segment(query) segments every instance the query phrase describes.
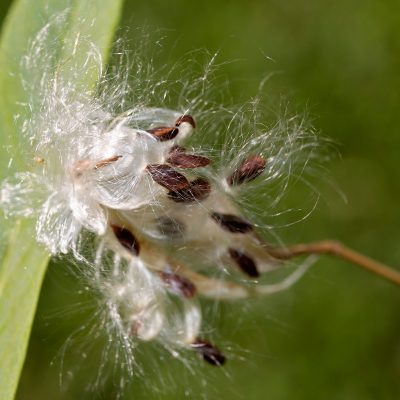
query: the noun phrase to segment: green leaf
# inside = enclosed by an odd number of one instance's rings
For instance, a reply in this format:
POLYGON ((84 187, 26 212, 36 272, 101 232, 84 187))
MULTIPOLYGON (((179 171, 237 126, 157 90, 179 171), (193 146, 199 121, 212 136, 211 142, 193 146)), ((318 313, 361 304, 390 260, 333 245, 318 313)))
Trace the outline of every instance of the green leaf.
POLYGON ((25 357, 31 326, 39 296, 41 285, 49 258, 46 252, 38 246, 32 238, 33 230, 28 221, 18 221, 9 236, 7 250, 2 262, 0 273, 0 341, 1 350, 0 367, 0 382, 2 394, 5 400, 13 399, 25 357))
MULTIPOLYGON (((75 50, 76 37, 84 37, 87 43, 92 42, 100 49, 103 59, 106 60, 120 15, 123 0, 19 0, 14 3, 4 23, 0 44, 0 135, 1 139, 0 156, 0 180, 16 171, 25 170, 32 160, 25 160, 27 146, 20 134, 15 118, 18 114, 22 119, 27 108, 20 105, 28 103, 28 95, 24 90, 21 83, 21 76, 26 81, 30 80, 29 72, 24 71, 20 62, 26 53, 31 38, 58 13, 66 13, 65 22, 51 39, 57 38, 56 59, 57 65, 67 59, 79 66, 79 61, 84 57, 88 49, 84 43, 75 50)), ((25 358, 31 328, 43 279, 49 258, 48 253, 36 244, 34 236, 34 220, 10 221, 3 218, 1 222, 0 311, 0 388, 2 400, 10 400, 14 398, 19 378, 25 358)), ((93 66, 88 63, 82 71, 80 85, 88 90, 93 87, 98 77, 93 66)), ((68 74, 66 69, 60 73, 68 74)))

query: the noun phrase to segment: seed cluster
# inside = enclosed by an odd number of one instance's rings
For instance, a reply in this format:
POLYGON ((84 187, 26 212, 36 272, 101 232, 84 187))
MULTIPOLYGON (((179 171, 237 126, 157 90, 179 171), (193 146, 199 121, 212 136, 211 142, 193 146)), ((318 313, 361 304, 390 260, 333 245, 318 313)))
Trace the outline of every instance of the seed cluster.
MULTIPOLYGON (((38 142, 37 151, 48 156, 40 163, 41 173, 29 176, 36 186, 46 188, 48 195, 38 209, 37 238, 54 254, 73 252, 76 258, 85 261, 88 267, 85 273, 89 283, 99 295, 109 320, 106 326, 111 336, 117 331, 125 350, 134 348, 135 338, 145 341, 158 340, 168 348, 193 350, 208 363, 219 366, 225 362, 225 357, 219 349, 202 336, 202 316, 198 297, 203 296, 215 299, 240 299, 256 294, 272 293, 285 288, 300 275, 301 270, 281 283, 268 285, 258 283, 260 276, 282 264, 283 260, 275 255, 259 237, 253 224, 242 216, 235 201, 236 193, 261 176, 271 162, 273 168, 280 160, 276 157, 267 158, 254 152, 240 151, 235 165, 216 170, 210 158, 185 147, 183 142, 192 134, 196 126, 194 118, 188 114, 180 115, 171 110, 145 109, 115 117, 109 116, 106 125, 102 122, 85 125, 86 135, 82 136, 79 128, 66 126, 63 134, 51 141, 38 142), (85 256, 83 234, 88 231, 96 234, 94 255, 85 256), (59 157, 51 158, 52 150, 60 144, 67 150, 59 157), (162 125, 155 124, 153 120, 166 122, 162 125)), ((21 198, 26 191, 22 183, 13 186, 6 182, 2 189, 3 199, 21 198)), ((32 186, 26 175, 20 175, 32 186)))
MULTIPOLYGON (((131 64, 135 71, 125 69, 126 62, 122 59, 104 75, 102 71, 103 63, 95 46, 89 51, 80 68, 67 58, 61 67, 68 69, 68 75, 59 74, 59 55, 48 49, 55 32, 64 32, 65 15, 60 15, 36 35, 23 61, 26 71, 33 79, 22 84, 31 100, 21 123, 21 134, 31 148, 26 168, 0 183, 0 206, 7 216, 36 218, 36 239, 54 255, 70 254, 80 262, 79 275, 84 283, 96 296, 95 329, 90 330, 90 341, 105 331, 110 347, 119 353, 115 358, 132 376, 135 372, 135 351, 138 341, 159 341, 174 357, 191 350, 211 365, 223 365, 226 357, 211 341, 202 321, 200 297, 221 300, 236 300, 259 294, 269 294, 288 288, 310 265, 302 265, 280 282, 265 284, 260 281, 265 274, 288 262, 286 258, 267 245, 258 233, 259 227, 248 218, 246 204, 253 208, 257 184, 264 186, 260 200, 266 216, 274 213, 290 178, 310 164, 317 143, 301 118, 281 118, 272 126, 262 125, 252 102, 250 110, 229 110, 218 102, 212 107, 206 87, 212 62, 203 76, 188 78, 179 96, 179 112, 166 108, 177 101, 170 90, 172 82, 152 76, 140 57, 131 64), (191 145, 189 140, 197 125, 189 110, 199 117, 201 132, 209 132, 215 140, 210 150, 191 145), (96 88, 82 91, 80 74, 87 64, 98 65, 99 82, 96 88)), ((199 143, 206 142, 199 132, 199 143)))
MULTIPOLYGON (((214 269, 220 264, 231 266, 252 279, 259 277, 260 273, 257 265, 260 254, 252 254, 252 248, 260 245, 254 233, 254 226, 241 216, 222 188, 205 177, 203 169, 212 164, 209 158, 188 151, 178 144, 182 130, 187 136, 195 126, 193 116, 183 115, 176 120, 173 126, 156 127, 146 130, 160 145, 160 156, 155 163, 149 163, 141 171, 152 180, 147 182, 149 192, 153 195, 151 210, 145 210, 150 206, 141 206, 141 212, 152 216, 145 224, 153 225, 163 243, 192 245, 194 249, 198 248, 200 257, 214 258, 215 262, 214 269), (190 176, 186 175, 184 171, 190 171, 190 176), (225 213, 224 205, 228 206, 225 213), (198 175, 197 170, 203 171, 198 175), (196 232, 194 236, 189 233, 196 232)), ((133 212, 115 210, 109 213, 109 225, 111 233, 106 235, 110 247, 123 254, 130 264, 140 264, 145 265, 151 279, 158 280, 161 285, 159 291, 180 297, 182 302, 192 302, 198 293, 213 297, 229 297, 229 286, 221 280, 202 275, 179 263, 179 250, 168 256, 163 253, 152 235, 147 234, 141 225, 140 218, 136 220, 133 212)), ((257 178, 265 169, 266 161, 261 155, 250 155, 224 178, 228 188, 244 184, 257 178)), ((207 362, 214 365, 222 365, 226 359, 219 350, 209 342, 199 337, 198 329, 189 329, 184 338, 178 337, 177 342, 195 350, 207 362)), ((136 314, 127 307, 123 298, 117 308, 131 315, 128 319, 135 321, 128 331, 142 339, 148 340, 163 334, 163 323, 142 320, 142 316, 146 307, 141 307, 136 314)), ((116 154, 94 163, 94 170, 110 168, 118 172, 118 163, 123 161, 123 155, 116 154)), ((137 134, 137 141, 149 140, 145 135, 137 134)), ((153 300, 147 305, 153 309, 156 307, 153 300)), ((266 253, 261 256, 264 265, 266 253)), ((78 179, 82 179, 82 167, 78 179)), ((118 282, 119 289, 125 284, 118 282)), ((140 143, 141 148, 150 148, 140 143)), ((124 293, 130 288, 128 283, 124 293)), ((77 165, 85 164, 82 160, 77 165)), ((125 325, 127 319, 123 316, 125 325)))

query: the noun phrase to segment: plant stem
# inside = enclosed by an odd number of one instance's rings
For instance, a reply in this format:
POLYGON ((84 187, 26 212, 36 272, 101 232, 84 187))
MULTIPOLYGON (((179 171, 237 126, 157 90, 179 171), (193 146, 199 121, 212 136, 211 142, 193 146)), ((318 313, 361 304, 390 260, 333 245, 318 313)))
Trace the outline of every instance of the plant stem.
POLYGON ((318 254, 325 254, 337 257, 359 266, 374 274, 379 276, 395 284, 400 286, 400 272, 386 265, 368 257, 351 249, 339 242, 331 240, 326 240, 307 244, 299 244, 286 247, 274 247, 268 248, 268 252, 274 257, 278 259, 285 260, 303 255, 318 254))

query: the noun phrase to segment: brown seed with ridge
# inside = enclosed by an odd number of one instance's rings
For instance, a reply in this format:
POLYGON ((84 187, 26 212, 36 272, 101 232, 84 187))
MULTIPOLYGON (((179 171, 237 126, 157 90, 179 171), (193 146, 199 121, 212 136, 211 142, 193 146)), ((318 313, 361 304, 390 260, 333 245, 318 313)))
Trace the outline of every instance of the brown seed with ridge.
POLYGON ((177 119, 175 123, 176 126, 180 126, 182 123, 187 122, 194 128, 196 127, 195 121, 191 115, 183 115, 177 119))
POLYGON ((178 145, 175 145, 170 148, 169 154, 178 153, 185 153, 186 151, 187 150, 183 147, 178 145))
POLYGON ((212 212, 210 217, 224 229, 232 233, 246 233, 253 230, 253 225, 247 221, 240 217, 235 215, 229 214, 225 214, 216 212, 212 212))
POLYGON ((181 168, 194 168, 205 167, 210 163, 210 159, 202 156, 190 154, 185 153, 181 151, 175 151, 170 153, 169 157, 167 158, 166 162, 176 167, 181 168))
POLYGON ((207 362, 212 365, 216 366, 220 366, 226 363, 226 359, 222 352, 215 346, 208 341, 198 338, 190 346, 207 362))
POLYGON ((151 134, 158 140, 162 142, 165 141, 171 140, 175 138, 179 132, 179 129, 176 127, 158 127, 151 129, 147 130, 147 132, 151 134))
POLYGON ((228 250, 230 256, 244 273, 253 278, 257 278, 260 275, 257 268, 256 264, 252 258, 244 252, 230 248, 228 250))
POLYGON ((139 242, 137 240, 133 234, 127 229, 123 227, 120 227, 116 225, 111 225, 111 229, 112 228, 115 235, 121 245, 131 253, 136 256, 139 254, 140 248, 139 242))
POLYGON ((183 189, 169 192, 168 197, 172 200, 178 203, 192 203, 197 201, 201 201, 207 198, 211 191, 211 186, 209 182, 203 178, 198 178, 191 182, 189 186, 183 189))
POLYGON ((164 164, 149 164, 146 168, 152 177, 155 182, 169 190, 174 191, 183 190, 189 186, 190 184, 186 177, 182 174, 176 171, 168 165, 164 164))
POLYGON ((174 293, 178 295, 182 296, 186 298, 191 298, 195 296, 196 292, 196 287, 191 281, 186 278, 175 273, 169 272, 160 272, 159 274, 164 283, 169 290, 174 293))
POLYGON ((265 170, 266 160, 262 157, 258 155, 251 155, 242 162, 232 174, 227 179, 228 183, 232 186, 241 184, 252 180, 256 178, 265 170))
POLYGON ((159 216, 155 221, 157 226, 157 230, 164 236, 171 239, 174 239, 182 237, 184 233, 186 228, 184 223, 174 218, 167 216, 159 216))

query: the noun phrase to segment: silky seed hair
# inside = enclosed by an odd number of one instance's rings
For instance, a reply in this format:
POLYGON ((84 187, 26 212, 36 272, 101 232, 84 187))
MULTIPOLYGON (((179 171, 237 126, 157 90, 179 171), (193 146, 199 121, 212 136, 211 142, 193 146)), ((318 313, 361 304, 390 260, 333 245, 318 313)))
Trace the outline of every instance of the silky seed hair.
MULTIPOLYGON (((272 255, 266 237, 273 239, 276 233, 262 221, 270 214, 274 216, 291 180, 304 181, 318 157, 318 141, 302 117, 281 118, 273 125, 262 124, 256 100, 242 107, 230 108, 212 101, 214 56, 210 57, 200 76, 176 80, 171 78, 173 70, 181 72, 182 64, 162 69, 163 79, 149 60, 133 53, 118 50, 111 67, 103 72, 100 51, 92 43, 81 65, 70 64, 69 79, 61 77, 51 48, 52 34, 64 24, 65 15, 58 15, 35 36, 22 63, 35 83, 22 82, 32 101, 26 105, 29 117, 19 121, 23 141, 30 144, 31 152, 25 152, 27 169, 1 182, 0 203, 7 217, 28 217, 36 219, 36 238, 55 256, 70 254, 79 264, 79 276, 97 297, 98 310, 93 313, 93 318, 119 349, 119 358, 130 376, 141 368, 135 364, 135 349, 140 341, 158 341, 176 358, 192 352, 211 366, 222 366, 228 357, 219 343, 215 344, 203 329, 201 297, 218 300, 237 300, 256 295, 275 293, 292 285, 314 261, 309 257, 279 282, 270 282, 269 272, 287 267, 288 262, 272 255), (83 91, 81 85, 75 84, 86 64, 94 62, 97 66, 98 84, 96 88, 83 91)), ((86 40, 78 35, 75 46, 79 47, 86 40)), ((69 67, 67 59, 62 61, 64 69, 69 67)))

